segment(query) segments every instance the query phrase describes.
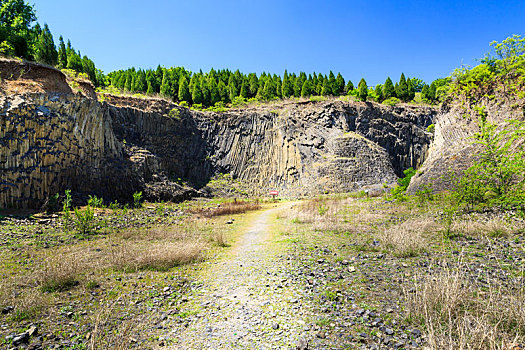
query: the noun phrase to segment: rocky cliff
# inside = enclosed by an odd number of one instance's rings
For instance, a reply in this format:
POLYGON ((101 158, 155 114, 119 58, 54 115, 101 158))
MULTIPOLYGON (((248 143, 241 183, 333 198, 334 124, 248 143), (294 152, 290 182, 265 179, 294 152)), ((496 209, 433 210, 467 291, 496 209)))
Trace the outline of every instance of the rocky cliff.
MULTIPOLYGON (((487 114, 487 121, 497 125, 499 130, 504 127, 509 119, 525 120, 525 99, 516 94, 507 94, 494 88, 474 103, 463 97, 458 97, 443 104, 435 120, 434 139, 430 146, 427 158, 412 180, 407 190, 410 193, 414 193, 424 185, 428 185, 435 191, 449 190, 452 186, 451 181, 454 177, 461 176, 466 169, 471 166, 479 153, 481 145, 474 143, 474 134, 479 131, 479 115, 474 106, 484 107, 487 114)), ((517 144, 523 144, 525 140, 517 140, 517 144)))
POLYGON ((424 160, 432 137, 425 129, 432 123, 436 113, 435 109, 411 106, 391 107, 376 104, 338 101, 279 103, 251 107, 219 113, 192 111, 163 100, 107 96, 98 101, 91 95, 47 88, 23 93, 12 90, 13 82, 3 81, 0 97, 0 207, 40 207, 50 195, 69 189, 80 195, 96 194, 108 200, 129 200, 133 192, 141 190, 151 199, 176 200, 197 194, 215 175, 226 173, 246 185, 252 194, 265 194, 270 189, 278 189, 285 195, 294 196, 355 190, 370 185, 394 182, 406 167, 420 167, 424 160), (180 186, 181 181, 189 186, 180 186))

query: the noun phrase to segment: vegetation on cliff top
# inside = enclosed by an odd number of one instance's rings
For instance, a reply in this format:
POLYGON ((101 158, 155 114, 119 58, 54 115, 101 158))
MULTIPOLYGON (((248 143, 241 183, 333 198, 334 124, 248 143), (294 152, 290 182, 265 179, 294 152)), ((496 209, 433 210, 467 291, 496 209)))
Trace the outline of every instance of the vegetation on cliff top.
POLYGON ((195 108, 212 107, 219 110, 228 104, 235 106, 252 99, 263 101, 295 97, 352 95, 362 101, 370 100, 395 104, 400 101, 408 102, 414 100, 417 92, 421 92, 427 102, 435 101, 435 84, 424 90, 427 85, 421 79, 415 78, 407 78, 402 73, 398 83, 394 86, 389 76, 386 80, 384 86, 380 84, 374 87, 368 87, 363 77, 357 89, 351 81, 346 81, 340 73, 336 74, 330 71, 328 75, 317 73, 308 74, 304 72, 289 74, 286 70, 283 76, 263 72, 260 76, 255 73, 244 74, 238 71, 233 72, 227 69, 216 70, 212 69, 207 73, 189 71, 182 67, 167 68, 159 66, 155 69, 142 70, 133 68, 115 71, 105 75, 95 66, 94 62, 74 49, 70 41, 65 44, 61 35, 57 47, 48 25, 32 24, 37 20, 34 8, 23 0, 0 0, 0 56, 11 57, 18 57, 86 74, 100 92, 119 93, 136 93, 150 95, 158 94, 179 103, 191 105, 195 108))

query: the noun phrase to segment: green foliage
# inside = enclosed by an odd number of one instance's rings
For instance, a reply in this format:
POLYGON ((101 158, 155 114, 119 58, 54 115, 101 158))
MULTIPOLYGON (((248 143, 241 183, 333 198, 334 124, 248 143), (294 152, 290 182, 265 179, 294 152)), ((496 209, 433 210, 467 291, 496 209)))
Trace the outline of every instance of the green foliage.
POLYGON ((379 103, 381 103, 383 100, 383 95, 382 86, 381 84, 377 84, 374 91, 375 97, 375 101, 379 103))
POLYGON ((169 116, 170 117, 176 120, 180 120, 181 119, 180 112, 177 108, 174 108, 170 110, 168 114, 169 116))
POLYGON ((88 202, 88 206, 92 207, 93 208, 102 208, 104 207, 103 202, 103 198, 99 198, 95 195, 93 196, 89 195, 88 202))
POLYGON ((319 215, 322 216, 328 211, 328 205, 327 207, 326 203, 321 203, 320 205, 319 203, 318 209, 317 207, 319 215))
POLYGON ((74 208, 73 223, 79 235, 86 236, 92 233, 95 228, 94 211, 89 205, 83 210, 78 208, 74 208))
POLYGON ((525 214, 525 152, 521 141, 525 135, 525 123, 514 120, 508 120, 506 126, 500 129, 495 124, 488 122, 485 108, 478 107, 479 121, 479 129, 474 138, 474 143, 481 145, 481 151, 473 165, 467 169, 463 175, 455 181, 455 188, 453 195, 458 204, 466 205, 468 209, 479 209, 499 207, 508 210, 516 210, 525 214))
POLYGON ((416 171, 411 167, 403 171, 405 176, 402 178, 398 179, 398 185, 391 190, 391 197, 394 199, 403 201, 407 199, 405 194, 412 177, 415 175, 416 171))
POLYGON ((406 102, 410 100, 409 90, 407 82, 404 73, 402 73, 398 84, 396 90, 396 96, 401 100, 406 102))
POLYGON ((133 193, 133 200, 134 208, 141 208, 142 206, 142 191, 133 193))
POLYGON ((34 45, 34 57, 36 61, 50 65, 57 65, 58 61, 58 53, 55 46, 52 35, 46 23, 43 30, 37 35, 36 41, 34 45))
POLYGON ((427 127, 426 131, 432 133, 434 133, 435 129, 435 124, 431 124, 427 127))
POLYGON ((368 89, 367 84, 364 78, 362 78, 359 83, 358 86, 358 98, 362 101, 366 101, 368 94, 368 89))
POLYGON ((393 106, 394 106, 401 102, 400 101, 399 99, 395 97, 390 97, 392 98, 385 99, 382 103, 386 105, 393 106))
POLYGON ((386 101, 387 100, 391 98, 396 97, 396 94, 394 86, 392 81, 389 76, 387 78, 382 88, 383 97, 386 101))
POLYGON ((69 190, 65 190, 65 198, 63 201, 63 212, 68 211, 71 209, 72 205, 72 201, 71 190, 67 189, 69 190))

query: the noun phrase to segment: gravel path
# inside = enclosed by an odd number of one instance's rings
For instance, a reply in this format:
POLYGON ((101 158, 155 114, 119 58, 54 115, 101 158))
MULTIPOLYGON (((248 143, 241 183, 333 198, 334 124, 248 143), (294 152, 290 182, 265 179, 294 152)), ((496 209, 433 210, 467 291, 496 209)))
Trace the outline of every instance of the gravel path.
POLYGON ((279 266, 279 245, 272 241, 272 234, 270 228, 270 219, 282 208, 275 208, 263 212, 255 219, 252 225, 243 235, 239 242, 232 249, 232 253, 226 260, 214 264, 204 273, 203 282, 195 291, 193 297, 189 297, 187 304, 189 316, 171 331, 176 334, 181 334, 174 349, 278 349, 295 347, 305 326, 305 322, 301 318, 300 291, 295 290, 279 266))

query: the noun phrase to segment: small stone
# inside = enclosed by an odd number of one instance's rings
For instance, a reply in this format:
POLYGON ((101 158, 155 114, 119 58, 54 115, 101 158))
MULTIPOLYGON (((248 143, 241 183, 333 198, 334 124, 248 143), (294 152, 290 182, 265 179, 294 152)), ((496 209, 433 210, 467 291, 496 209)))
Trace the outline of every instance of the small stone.
POLYGON ((389 328, 386 328, 384 332, 388 335, 393 335, 394 333, 393 329, 389 328))
POLYGON ((168 286, 163 288, 163 292, 168 292, 170 289, 170 287, 168 286))
POLYGON ((349 266, 351 267, 348 267, 348 271, 351 272, 355 272, 356 270, 357 269, 353 266, 349 266))
POLYGON ((297 343, 296 350, 308 350, 308 343, 304 338, 300 338, 297 343))
POLYGON ((14 346, 18 346, 22 344, 27 344, 29 341, 29 334, 26 332, 25 332, 13 337, 12 342, 12 343, 14 346))
POLYGON ((342 259, 341 264, 346 266, 347 265, 349 264, 348 260, 343 260, 342 259))
POLYGON ((33 326, 29 328, 27 332, 30 337, 36 336, 38 333, 38 328, 35 326, 33 326))
POLYGON ((326 337, 326 336, 325 332, 321 331, 317 333, 316 336, 321 339, 325 339, 326 337))
POLYGON ((412 335, 417 338, 421 337, 421 331, 417 329, 413 329, 411 332, 412 335))
POLYGON ((227 221, 226 224, 233 224, 234 220, 232 219, 231 219, 227 221))
POLYGON ((272 326, 272 327, 274 330, 278 330, 279 328, 279 324, 278 323, 274 323, 272 326))
POLYGON ((6 306, 8 307, 4 307, 1 311, 2 314, 7 314, 14 310, 14 307, 12 306, 6 306))

